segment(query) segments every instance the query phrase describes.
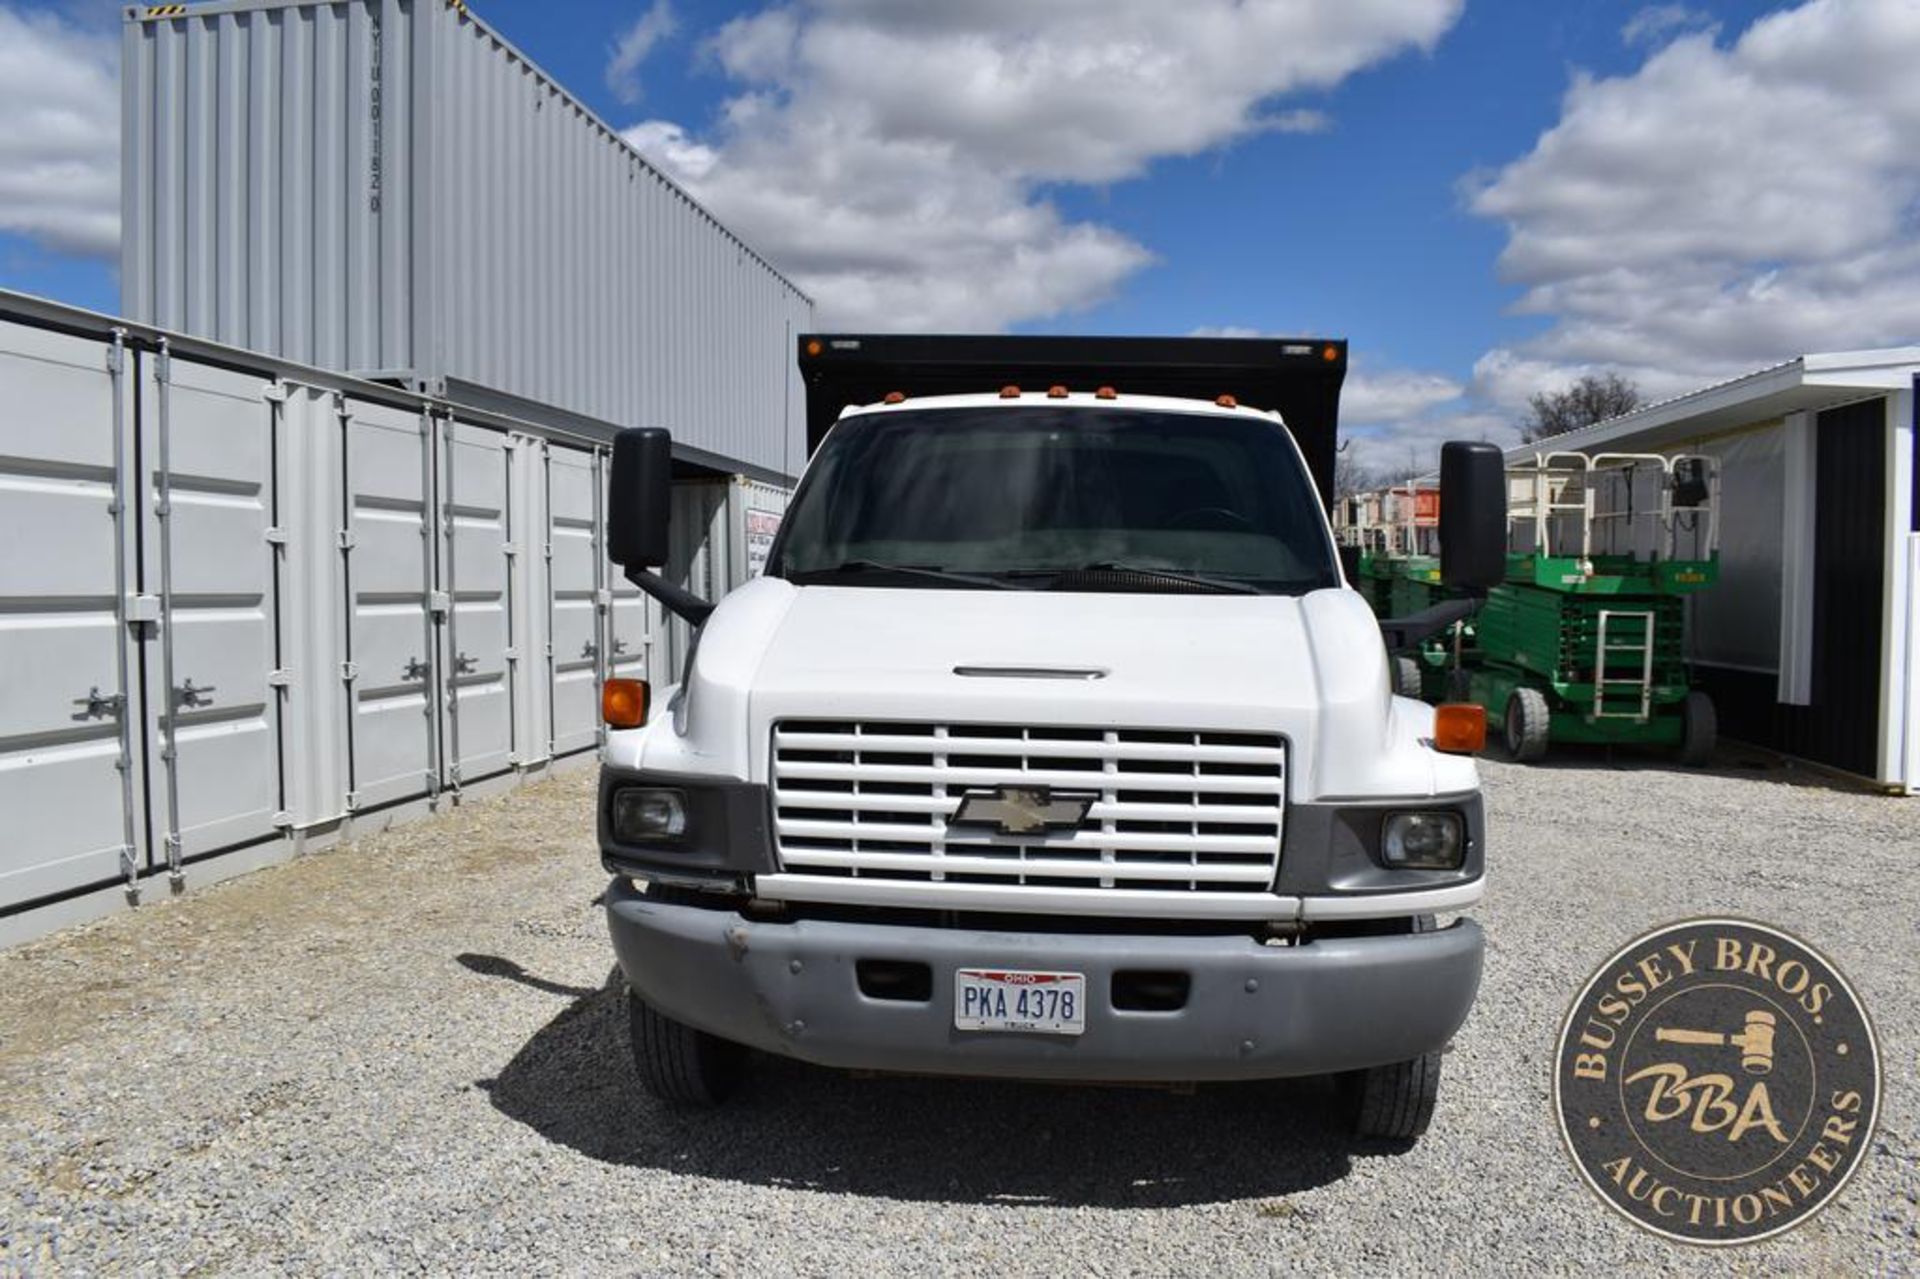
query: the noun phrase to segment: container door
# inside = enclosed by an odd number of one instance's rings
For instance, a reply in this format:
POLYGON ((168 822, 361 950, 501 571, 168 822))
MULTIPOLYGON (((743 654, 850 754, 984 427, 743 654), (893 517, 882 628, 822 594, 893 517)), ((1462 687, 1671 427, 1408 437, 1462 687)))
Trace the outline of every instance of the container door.
POLYGON ((356 403, 350 416, 343 418, 346 530, 347 659, 340 674, 349 711, 351 810, 438 791, 437 707, 431 698, 437 663, 433 540, 426 517, 431 505, 434 424, 430 417, 377 405, 356 403))
POLYGON ((602 572, 612 570, 604 562, 596 525, 598 465, 595 453, 554 444, 549 446, 546 466, 548 523, 545 550, 550 568, 550 643, 546 654, 552 706, 552 753, 558 755, 585 749, 596 744, 599 724, 598 594, 602 572))
POLYGON ((513 539, 510 559, 509 592, 513 604, 509 615, 516 657, 511 663, 514 737, 512 760, 517 767, 528 768, 551 757, 553 737, 551 687, 551 563, 548 494, 549 449, 546 441, 534 436, 515 434, 509 437, 510 479, 508 502, 513 539))
POLYGON ((511 517, 507 501, 509 485, 507 439, 500 433, 455 421, 442 423, 440 486, 442 588, 451 602, 442 633, 447 734, 447 781, 454 783, 476 780, 509 767, 513 732, 510 666, 518 657, 513 648, 510 590, 511 517))
POLYGON ((158 655, 148 651, 145 673, 149 730, 159 745, 155 821, 165 832, 156 854, 177 870, 178 860, 274 835, 282 802, 280 698, 277 683, 277 533, 272 518, 277 417, 264 379, 162 355, 153 359, 143 390, 141 459, 145 475, 144 579, 148 592, 159 591, 158 655))
POLYGON ((0 326, 0 381, 7 389, 7 410, 0 418, 0 537, 10 552, 0 556, 0 667, 8 690, 0 700, 0 812, 7 816, 7 837, 0 841, 0 908, 122 877, 144 863, 145 826, 133 806, 140 755, 131 731, 140 718, 129 697, 138 680, 122 603, 137 588, 128 554, 133 521, 115 514, 131 505, 130 458, 131 355, 98 342, 6 323, 0 326))

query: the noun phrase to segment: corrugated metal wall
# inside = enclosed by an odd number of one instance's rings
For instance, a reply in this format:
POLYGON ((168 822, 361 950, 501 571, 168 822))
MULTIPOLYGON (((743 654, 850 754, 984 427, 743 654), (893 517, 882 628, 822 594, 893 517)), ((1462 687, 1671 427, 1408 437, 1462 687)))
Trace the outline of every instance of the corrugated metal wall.
MULTIPOLYGON (((604 562, 604 451, 594 444, 349 379, 147 331, 118 337, 111 320, 0 293, 0 401, 17 408, 0 419, 0 535, 37 552, 0 557, 0 807, 13 825, 0 854, 0 917, 117 883, 142 888, 238 850, 332 834, 362 815, 537 768, 599 742, 599 683, 612 673, 676 680, 687 640, 604 562)), ((777 520, 785 490, 729 478, 678 487, 672 545, 681 583, 715 598, 758 569, 742 543, 750 509, 777 520)))
POLYGON ((792 358, 792 337, 812 324, 811 302, 508 43, 462 9, 431 0, 348 0, 342 3, 197 4, 182 16, 155 18, 129 8, 124 42, 123 305, 134 319, 333 369, 409 376, 460 401, 467 387, 515 399, 518 413, 539 420, 538 405, 613 425, 667 425, 682 445, 782 476, 803 462, 804 395, 792 358))
POLYGON ((1881 613, 1888 530, 1884 496, 1886 475, 1886 407, 1883 399, 1872 399, 1818 413, 1815 426, 1816 468, 1812 701, 1807 707, 1778 703, 1776 677, 1702 663, 1696 679, 1713 697, 1725 733, 1870 778, 1877 775, 1876 751, 1882 717, 1893 710, 1880 704, 1880 672, 1885 637, 1881 613))

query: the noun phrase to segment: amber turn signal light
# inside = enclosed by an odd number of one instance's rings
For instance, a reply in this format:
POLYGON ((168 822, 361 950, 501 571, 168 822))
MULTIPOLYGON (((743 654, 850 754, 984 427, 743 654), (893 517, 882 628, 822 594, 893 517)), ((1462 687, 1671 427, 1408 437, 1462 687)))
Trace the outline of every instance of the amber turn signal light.
POLYGON ((646 681, 620 678, 605 681, 602 693, 602 708, 603 720, 610 728, 623 729, 641 727, 646 721, 649 707, 650 691, 646 681))
POLYGON ((1447 753, 1475 754, 1485 749, 1487 734, 1486 712, 1480 705, 1469 703, 1444 703, 1435 708, 1433 743, 1435 750, 1447 753))

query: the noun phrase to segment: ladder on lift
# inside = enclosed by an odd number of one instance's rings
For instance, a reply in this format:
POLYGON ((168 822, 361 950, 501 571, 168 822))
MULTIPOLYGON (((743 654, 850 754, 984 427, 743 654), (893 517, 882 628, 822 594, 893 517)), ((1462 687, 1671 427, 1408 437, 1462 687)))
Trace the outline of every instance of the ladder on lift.
POLYGON ((1655 616, 1652 610, 1602 610, 1598 612, 1592 718, 1597 719, 1630 719, 1644 723, 1650 715, 1653 686, 1653 664, 1655 616), (1610 659, 1616 658, 1638 658, 1637 675, 1609 676, 1610 659), (1633 623, 1638 623, 1638 639, 1632 637, 1633 623), (1634 709, 1621 709, 1621 701, 1627 701, 1634 709), (1624 631, 1627 638, 1617 638, 1624 631))

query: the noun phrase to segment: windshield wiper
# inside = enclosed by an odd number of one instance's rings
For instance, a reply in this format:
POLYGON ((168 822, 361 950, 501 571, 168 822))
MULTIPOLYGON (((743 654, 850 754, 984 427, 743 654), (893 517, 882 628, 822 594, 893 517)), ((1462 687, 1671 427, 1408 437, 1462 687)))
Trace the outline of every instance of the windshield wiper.
POLYGON ((1071 579, 1078 575, 1108 573, 1131 575, 1227 593, 1248 594, 1265 594, 1260 589, 1246 582, 1207 576, 1182 571, 1111 561, 1102 561, 1072 568, 1012 570, 1004 576, 1017 578, 1046 576, 1053 579, 1052 585, 1057 587, 1061 579, 1071 579))
POLYGON ((951 583, 957 583, 996 589, 1031 589, 997 577, 974 574, 945 569, 936 566, 891 564, 867 559, 847 560, 832 568, 804 570, 789 575, 789 579, 798 582, 844 574, 854 574, 868 572, 889 573, 951 583))

